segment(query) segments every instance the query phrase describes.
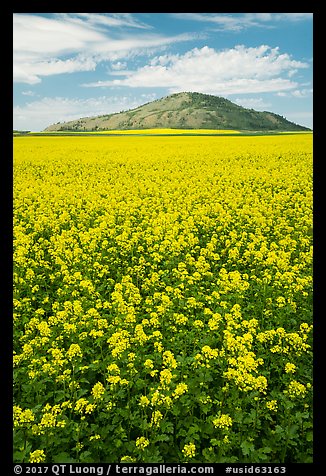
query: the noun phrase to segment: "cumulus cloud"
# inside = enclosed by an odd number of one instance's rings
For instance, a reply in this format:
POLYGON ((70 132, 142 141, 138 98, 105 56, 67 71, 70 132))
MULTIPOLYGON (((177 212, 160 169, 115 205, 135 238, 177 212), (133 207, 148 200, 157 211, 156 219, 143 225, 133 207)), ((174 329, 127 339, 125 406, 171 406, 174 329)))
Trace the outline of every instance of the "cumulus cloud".
POLYGON ((291 70, 309 67, 306 63, 292 59, 287 53, 280 53, 279 49, 263 45, 254 48, 250 48, 240 45, 231 49, 219 51, 209 47, 195 48, 182 55, 164 55, 153 58, 148 64, 133 71, 120 71, 121 78, 84 84, 88 87, 124 86, 135 87, 167 87, 170 93, 182 91, 194 91, 221 95, 245 93, 257 93, 290 90, 297 87, 297 83, 287 77, 291 70))
POLYGON ((75 99, 60 97, 45 97, 39 100, 29 102, 22 106, 16 106, 13 110, 13 117, 14 121, 13 128, 19 130, 27 130, 38 131, 42 130, 53 123, 66 121, 87 117, 108 114, 130 109, 138 106, 146 102, 156 99, 156 93, 143 94, 139 97, 135 97, 130 95, 108 97, 104 96, 86 99, 75 99))
POLYGON ((115 61, 129 57, 133 54, 146 54, 153 49, 163 48, 167 45, 192 39, 195 35, 189 34, 183 34, 171 36, 152 33, 147 31, 147 26, 137 21, 129 14, 110 15, 98 14, 57 14, 51 17, 45 17, 35 14, 13 14, 13 75, 14 81, 30 84, 40 83, 43 76, 81 71, 91 71, 95 69, 97 64, 102 61, 115 61), (128 29, 119 31, 122 26, 136 29, 137 33, 130 33, 128 29))

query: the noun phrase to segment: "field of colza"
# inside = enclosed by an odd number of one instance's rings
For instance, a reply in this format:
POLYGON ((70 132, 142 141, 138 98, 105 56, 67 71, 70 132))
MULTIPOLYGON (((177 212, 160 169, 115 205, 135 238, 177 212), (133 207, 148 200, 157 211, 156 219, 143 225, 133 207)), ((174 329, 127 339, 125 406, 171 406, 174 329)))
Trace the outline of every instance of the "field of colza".
POLYGON ((312 462, 312 133, 295 135, 212 137, 14 137, 14 462, 64 462, 189 462, 193 463, 246 462, 312 462))

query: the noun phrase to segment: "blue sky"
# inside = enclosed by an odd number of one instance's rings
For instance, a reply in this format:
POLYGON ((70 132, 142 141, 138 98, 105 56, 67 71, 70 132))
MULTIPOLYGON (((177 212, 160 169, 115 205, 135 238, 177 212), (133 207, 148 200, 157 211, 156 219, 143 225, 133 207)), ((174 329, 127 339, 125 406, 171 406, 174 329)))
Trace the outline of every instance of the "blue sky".
POLYGON ((312 128, 313 17, 310 13, 93 13, 21 13, 14 15, 13 59, 14 101, 14 129, 38 131, 53 123, 126 110, 175 92, 194 91, 225 97, 244 107, 275 112, 292 121, 312 128))

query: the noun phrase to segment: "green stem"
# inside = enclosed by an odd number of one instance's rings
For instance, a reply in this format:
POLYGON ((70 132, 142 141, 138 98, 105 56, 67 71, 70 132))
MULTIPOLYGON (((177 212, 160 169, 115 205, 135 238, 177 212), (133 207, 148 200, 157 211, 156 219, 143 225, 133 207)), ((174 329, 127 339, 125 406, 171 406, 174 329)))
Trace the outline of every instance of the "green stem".
POLYGON ((256 429, 257 424, 258 412, 259 404, 259 400, 257 400, 256 405, 255 419, 254 424, 254 434, 256 429))
MULTIPOLYGON (((289 440, 289 424, 287 424, 286 429, 286 440, 282 450, 281 457, 281 463, 284 463, 288 446, 289 440)), ((289 413, 290 412, 286 411, 286 421, 289 421, 289 413)))
MULTIPOLYGON (((27 445, 27 433, 26 429, 23 430, 24 438, 24 449, 23 447, 24 455, 24 460, 25 460, 25 453, 27 445)), ((26 461, 24 461, 22 461, 24 462, 26 461)))
POLYGON ((221 454, 222 450, 221 443, 221 438, 219 441, 220 445, 219 445, 217 454, 217 458, 216 462, 219 463, 220 463, 221 454))

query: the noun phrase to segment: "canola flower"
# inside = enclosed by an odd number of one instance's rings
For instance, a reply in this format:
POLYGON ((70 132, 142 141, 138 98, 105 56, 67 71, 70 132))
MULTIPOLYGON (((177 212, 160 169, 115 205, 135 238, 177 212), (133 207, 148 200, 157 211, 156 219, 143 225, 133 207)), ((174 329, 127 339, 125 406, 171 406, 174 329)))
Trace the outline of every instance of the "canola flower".
POLYGON ((13 409, 13 421, 14 427, 21 427, 27 425, 31 423, 35 420, 35 417, 31 409, 22 410, 19 406, 14 406, 13 409))
POLYGON ((105 389, 102 383, 101 382, 97 382, 92 389, 92 394, 94 398, 94 399, 98 400, 102 399, 104 392, 105 394, 105 389))
POLYGON ((192 458, 195 456, 196 452, 196 447, 194 443, 187 443, 189 444, 185 444, 182 450, 182 452, 186 458, 192 458))
POLYGON ((285 373, 295 373, 296 369, 296 368, 295 364, 291 363, 286 363, 285 366, 285 373))
POLYGON ((136 440, 136 447, 140 449, 142 452, 149 444, 149 440, 147 438, 143 437, 138 437, 136 440))
POLYGON ((188 385, 184 383, 178 383, 176 387, 172 395, 173 395, 174 398, 177 399, 182 395, 186 393, 188 390, 188 385))
POLYGON ((44 450, 36 450, 32 452, 31 451, 29 458, 29 462, 32 463, 42 463, 45 461, 46 457, 44 450))
POLYGON ((202 463, 227 461, 280 462, 307 462, 312 456, 312 153, 311 134, 244 137, 131 136, 19 137, 14 138, 14 462, 54 462, 58 456, 79 462, 100 461, 158 462, 187 461, 202 463))
POLYGON ((232 425, 232 418, 227 414, 221 414, 221 415, 213 419, 212 421, 215 428, 225 429, 229 429, 232 425))
POLYGON ((163 415, 160 410, 155 410, 152 415, 151 417, 150 426, 154 426, 159 427, 160 425, 160 421, 162 420, 163 416, 163 415))
POLYGON ((276 412, 278 409, 277 401, 275 400, 271 400, 267 402, 266 403, 266 407, 270 410, 276 412))
POLYGON ((288 394, 291 399, 293 399, 297 397, 304 397, 306 393, 307 389, 305 385, 295 380, 292 380, 289 384, 287 389, 283 391, 285 392, 284 393, 288 394))
POLYGON ((82 357, 82 352, 80 347, 79 344, 71 344, 67 352, 67 356, 69 360, 73 360, 76 357, 82 357))

